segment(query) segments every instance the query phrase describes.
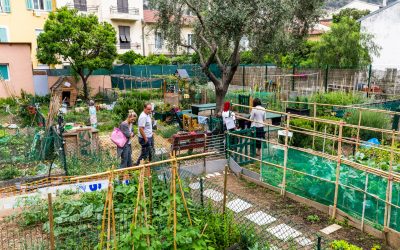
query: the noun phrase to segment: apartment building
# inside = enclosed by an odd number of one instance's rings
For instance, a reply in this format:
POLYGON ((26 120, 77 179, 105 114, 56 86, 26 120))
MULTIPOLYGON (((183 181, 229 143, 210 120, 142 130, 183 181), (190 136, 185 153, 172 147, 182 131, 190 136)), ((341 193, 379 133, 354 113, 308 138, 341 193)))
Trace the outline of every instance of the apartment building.
MULTIPOLYGON (((144 55, 157 54, 172 55, 173 52, 168 49, 168 46, 160 32, 155 29, 155 25, 157 22, 157 11, 153 10, 144 10, 143 25, 143 39, 144 49, 142 53, 144 55)), ((190 24, 194 20, 194 16, 188 11, 184 17, 183 16, 185 26, 182 28, 181 33, 182 38, 187 44, 191 44, 193 41, 193 29, 190 24)), ((194 52, 190 49, 184 48, 178 48, 177 54, 190 53, 194 52)))
POLYGON ((118 53, 123 53, 129 50, 133 50, 138 53, 142 54, 142 27, 141 23, 143 15, 143 0, 57 0, 57 8, 65 7, 78 9, 82 13, 96 14, 100 21, 109 23, 117 30, 117 45, 118 53))
POLYGON ((34 68, 47 68, 47 65, 42 65, 36 60, 37 37, 43 30, 44 24, 49 14, 53 9, 53 0, 0 0, 0 42, 15 43, 30 43, 32 48, 31 51, 31 58, 34 68))

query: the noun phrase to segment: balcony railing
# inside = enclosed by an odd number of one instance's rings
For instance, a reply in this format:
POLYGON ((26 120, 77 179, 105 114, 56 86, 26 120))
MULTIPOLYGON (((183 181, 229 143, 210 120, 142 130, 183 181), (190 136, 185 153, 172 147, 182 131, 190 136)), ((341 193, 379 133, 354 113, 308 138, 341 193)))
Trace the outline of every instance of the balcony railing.
POLYGON ((66 5, 68 9, 77 9, 79 11, 85 12, 94 13, 98 12, 99 6, 97 5, 84 5, 71 3, 66 5))
POLYGON ((117 49, 122 50, 130 50, 128 49, 136 50, 140 50, 141 48, 141 44, 136 42, 127 43, 123 43, 119 42, 117 45, 117 49))
POLYGON ((139 8, 131 7, 130 8, 115 6, 111 6, 110 9, 110 17, 111 19, 128 20, 138 20, 140 19, 139 12, 139 8))

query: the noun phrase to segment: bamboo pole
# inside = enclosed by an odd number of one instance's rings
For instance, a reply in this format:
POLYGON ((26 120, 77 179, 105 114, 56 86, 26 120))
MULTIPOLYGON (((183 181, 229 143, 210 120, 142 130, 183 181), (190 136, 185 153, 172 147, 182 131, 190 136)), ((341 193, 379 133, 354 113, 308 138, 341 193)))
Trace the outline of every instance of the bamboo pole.
POLYGON ((322 152, 325 153, 325 149, 326 137, 327 131, 327 127, 325 124, 324 132, 323 143, 323 147, 322 152))
POLYGON ((225 167, 224 176, 224 189, 223 204, 223 214, 225 214, 226 207, 227 195, 227 178, 228 166, 226 163, 225 167))
POLYGON ((364 231, 364 222, 365 214, 366 200, 368 185, 369 175, 367 172, 366 175, 365 185, 364 194, 363 203, 362 212, 361 225, 360 229, 363 233, 364 231))
POLYGON ((152 223, 153 207, 152 196, 153 198, 152 185, 152 178, 151 167, 148 167, 148 171, 149 175, 148 177, 149 193, 149 221, 151 225, 152 223))
MULTIPOLYGON (((314 102, 313 107, 314 119, 313 124, 313 128, 315 134, 316 128, 316 123, 315 119, 317 114, 317 107, 316 102, 314 102)), ((313 149, 315 149, 315 135, 313 135, 312 146, 313 149)))
POLYGON ((360 129, 362 117, 362 110, 360 110, 359 113, 359 118, 357 130, 356 145, 356 153, 358 150, 360 138, 360 129))
POLYGON ((53 215, 52 198, 52 194, 50 193, 48 193, 48 211, 49 225, 50 243, 50 248, 51 250, 55 250, 55 245, 54 228, 54 219, 53 215))
MULTIPOLYGON (((182 199, 184 206, 185 209, 189 220, 190 225, 192 225, 192 222, 190 212, 187 205, 187 201, 186 201, 183 188, 181 180, 179 173, 179 171, 176 171, 176 175, 178 182, 178 183, 180 190, 182 199)), ((173 163, 176 164, 176 163, 177 162, 173 163)))
MULTIPOLYGON (((172 183, 173 201, 173 235, 174 239, 173 242, 174 246, 174 250, 178 249, 177 248, 177 216, 176 197, 176 182, 175 178, 176 174, 176 166, 175 162, 173 162, 172 173, 172 183)), ((175 155, 172 156, 175 158, 175 155)))
POLYGON ((385 208, 384 223, 384 227, 388 227, 388 224, 390 224, 390 220, 391 206, 388 205, 391 203, 392 195, 392 183, 393 179, 392 174, 393 168, 394 154, 393 150, 395 146, 395 130, 393 130, 391 143, 391 147, 392 149, 390 153, 389 172, 388 181, 386 191, 386 199, 385 208))
POLYGON ((339 188, 340 172, 341 161, 342 151, 342 138, 343 126, 344 122, 342 120, 339 126, 339 136, 338 143, 337 158, 336 177, 335 186, 334 203, 333 210, 332 219, 335 219, 336 218, 338 195, 339 188))
POLYGON ((284 196, 285 196, 286 180, 287 165, 288 157, 288 140, 290 121, 290 114, 288 114, 286 124, 285 131, 285 135, 284 154, 284 159, 282 183, 281 190, 281 195, 284 196))

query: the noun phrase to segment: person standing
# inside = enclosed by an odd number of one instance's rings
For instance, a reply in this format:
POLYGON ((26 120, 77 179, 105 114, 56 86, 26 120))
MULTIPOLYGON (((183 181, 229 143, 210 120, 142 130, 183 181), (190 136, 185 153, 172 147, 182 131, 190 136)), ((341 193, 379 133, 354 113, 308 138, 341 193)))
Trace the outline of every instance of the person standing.
POLYGON ((89 105, 89 111, 90 123, 93 128, 97 128, 97 119, 95 103, 93 100, 90 100, 89 105))
POLYGON ((126 138, 128 139, 126 143, 123 147, 117 147, 117 155, 122 158, 121 159, 120 168, 132 167, 132 158, 131 141, 130 139, 134 137, 133 124, 136 120, 137 118, 137 114, 133 112, 128 114, 128 116, 125 121, 124 121, 120 124, 119 128, 126 138))
POLYGON ((223 111, 221 115, 223 120, 224 130, 233 131, 235 130, 236 126, 236 120, 235 113, 230 110, 230 102, 225 102, 224 104, 223 111))
POLYGON ((152 160, 154 143, 153 137, 152 122, 151 116, 152 110, 152 106, 149 102, 144 105, 144 109, 143 111, 140 115, 138 121, 138 137, 139 143, 141 146, 141 153, 135 165, 139 165, 141 160, 146 159, 152 160))
MULTIPOLYGON (((256 128, 256 138, 263 139, 265 139, 265 134, 264 129, 266 118, 266 113, 265 108, 261 106, 261 101, 258 97, 253 100, 253 108, 250 114, 251 126, 256 128)), ((257 140, 256 143, 256 155, 260 155, 261 147, 261 141, 257 140)))

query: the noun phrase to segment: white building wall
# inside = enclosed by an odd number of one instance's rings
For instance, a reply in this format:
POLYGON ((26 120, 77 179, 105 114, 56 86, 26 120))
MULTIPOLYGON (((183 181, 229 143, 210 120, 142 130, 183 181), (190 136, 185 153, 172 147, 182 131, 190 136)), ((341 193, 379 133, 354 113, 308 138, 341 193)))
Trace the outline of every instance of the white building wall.
POLYGON ((373 56, 373 69, 384 70, 387 68, 396 68, 400 69, 400 2, 385 9, 362 20, 361 21, 361 28, 363 32, 367 32, 374 35, 374 42, 381 47, 380 54, 379 56, 373 56))
MULTIPOLYGON (((142 46, 142 26, 141 22, 143 19, 143 0, 128 0, 129 9, 129 13, 120 13, 116 10, 117 4, 117 0, 87 0, 88 9, 87 13, 92 13, 98 16, 100 22, 104 21, 110 23, 115 29, 117 33, 117 49, 118 53, 123 53, 133 49, 137 53, 142 54, 143 51, 142 46), (120 47, 119 30, 118 26, 130 26, 131 49, 121 49, 120 47), (138 10, 137 14, 134 9, 138 10)), ((57 0, 57 8, 61 7, 66 6, 73 8, 74 4, 74 0, 57 0)))

